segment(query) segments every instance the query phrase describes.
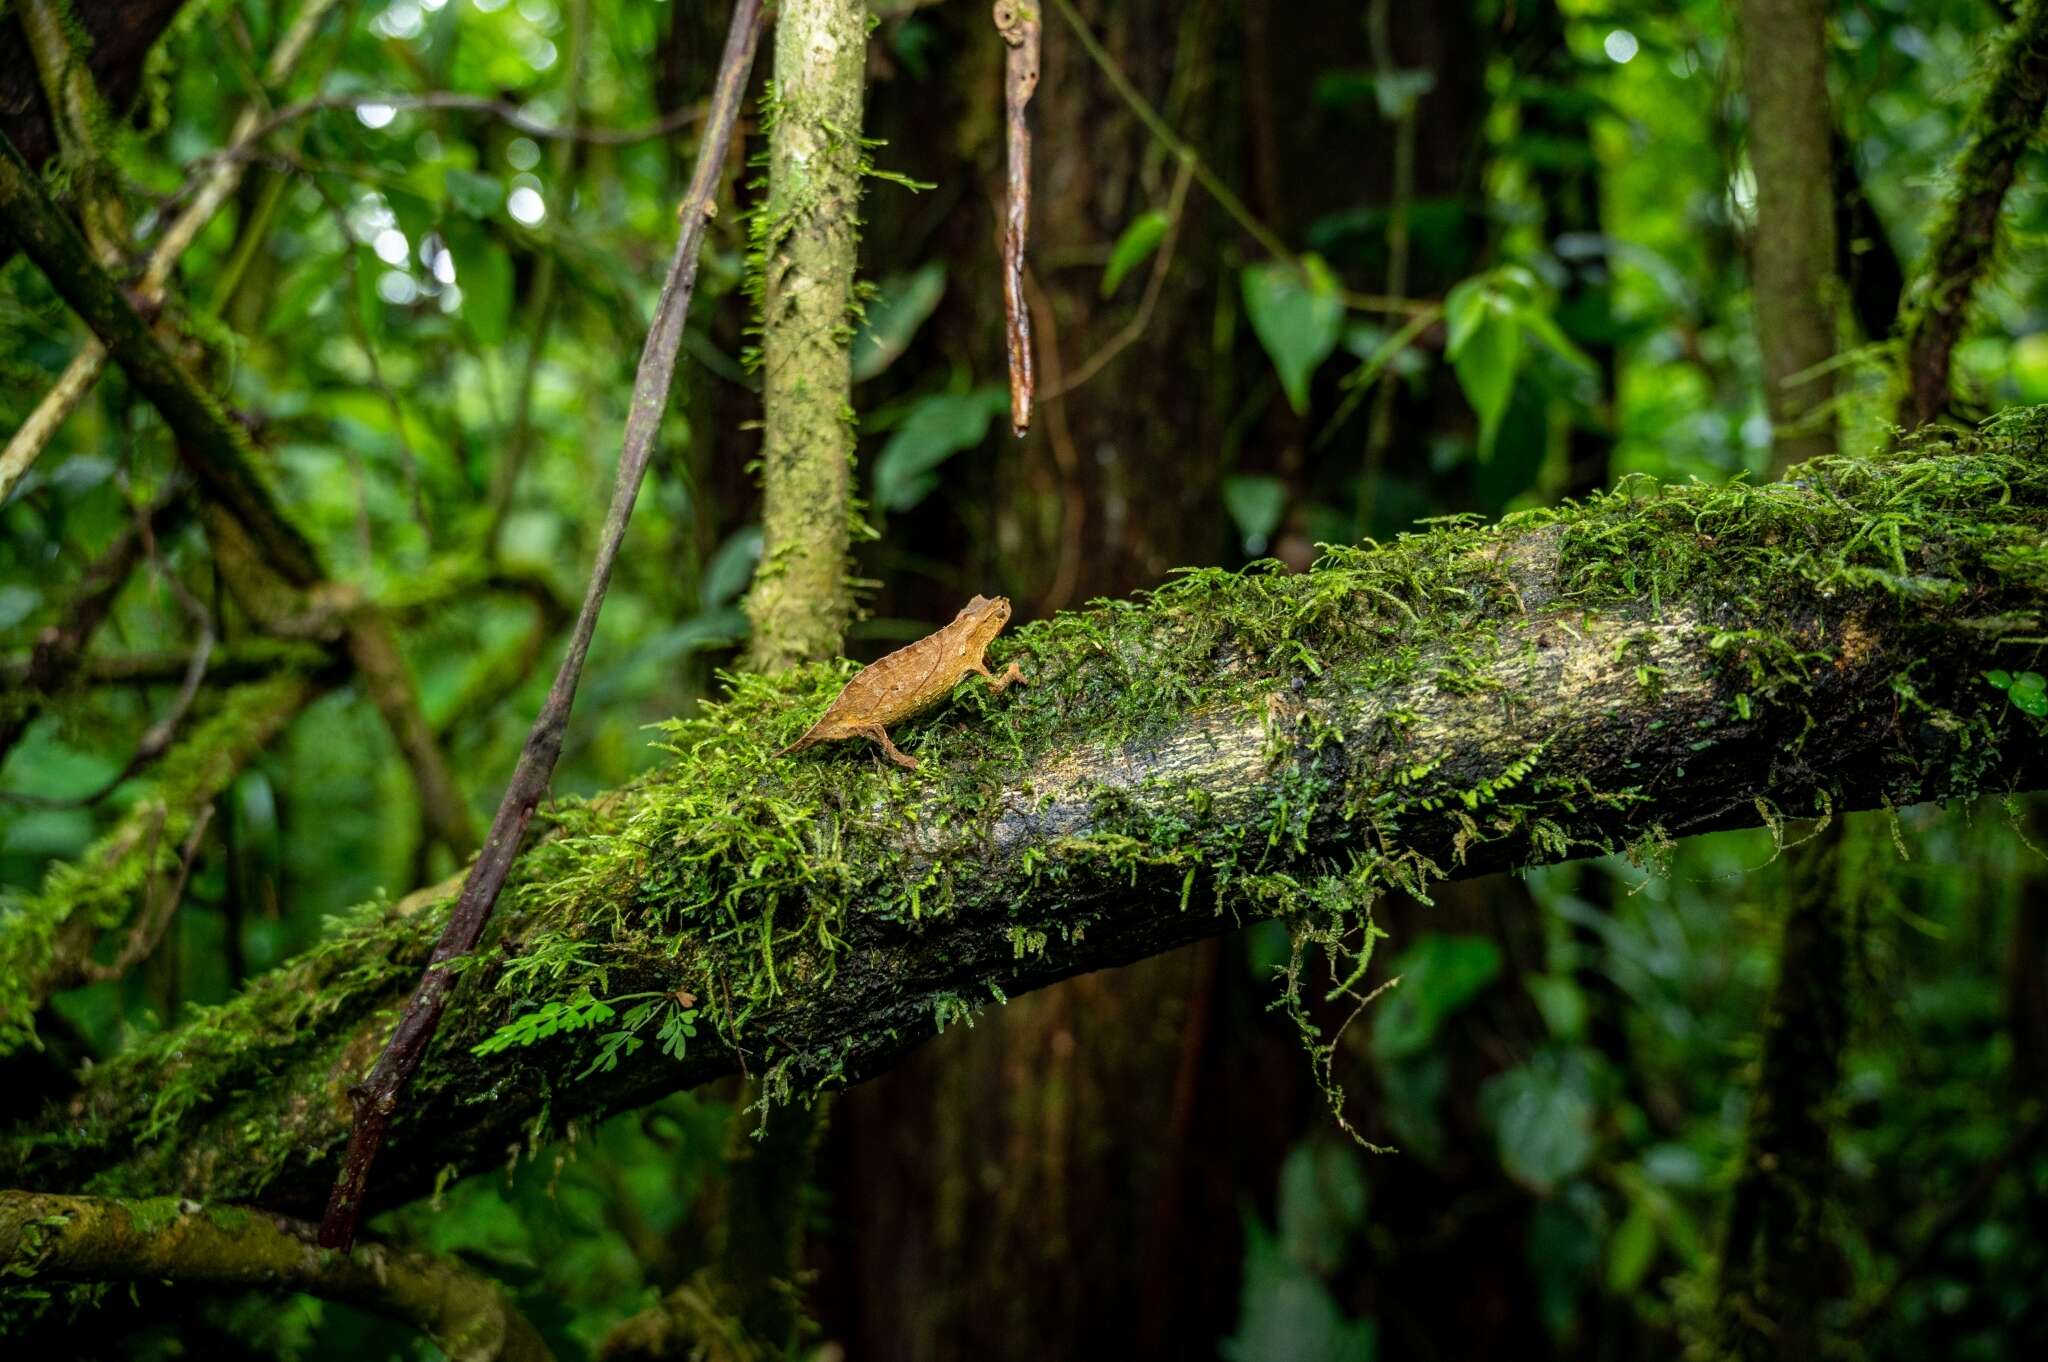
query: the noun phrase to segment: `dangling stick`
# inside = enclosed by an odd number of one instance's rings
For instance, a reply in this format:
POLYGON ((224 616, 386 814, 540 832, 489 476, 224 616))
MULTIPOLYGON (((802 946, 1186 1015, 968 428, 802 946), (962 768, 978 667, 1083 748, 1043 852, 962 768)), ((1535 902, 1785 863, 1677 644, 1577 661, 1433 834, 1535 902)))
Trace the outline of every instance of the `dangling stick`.
POLYGON ((1023 295, 1023 273, 1030 212, 1030 169, 1031 137, 1025 111, 1038 83, 1040 68, 1040 23, 1033 0, 995 0, 993 22, 1008 47, 1005 78, 1007 179, 1003 282, 1013 431, 1021 438, 1029 427, 1035 384, 1029 314, 1023 295))

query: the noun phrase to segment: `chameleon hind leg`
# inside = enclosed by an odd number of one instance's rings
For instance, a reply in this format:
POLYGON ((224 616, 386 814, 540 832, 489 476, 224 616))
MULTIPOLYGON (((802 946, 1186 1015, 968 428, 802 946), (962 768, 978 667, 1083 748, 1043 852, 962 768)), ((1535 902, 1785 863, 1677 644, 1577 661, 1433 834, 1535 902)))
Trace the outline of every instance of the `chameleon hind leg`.
POLYGON ((867 725, 856 731, 879 743, 890 760, 899 765, 912 770, 918 769, 920 764, 918 760, 902 752, 896 747, 883 726, 879 725, 867 725))

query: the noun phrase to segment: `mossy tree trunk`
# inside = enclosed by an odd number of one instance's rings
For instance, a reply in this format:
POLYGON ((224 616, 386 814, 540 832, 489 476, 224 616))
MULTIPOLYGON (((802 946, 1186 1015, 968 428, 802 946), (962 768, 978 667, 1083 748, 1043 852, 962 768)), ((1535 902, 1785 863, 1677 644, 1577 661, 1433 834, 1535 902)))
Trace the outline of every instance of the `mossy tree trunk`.
POLYGON ((1897 420, 1912 429, 1938 418, 1949 404, 1952 352, 1963 331, 1975 290, 1993 263, 2004 200, 2017 175, 2020 158, 2037 137, 2048 98, 2048 0, 2025 0, 1989 66, 1989 78, 1968 129, 1968 139, 1952 170, 1949 199, 1929 235, 1929 252, 1908 299, 1905 333, 1905 390, 1897 420))
MULTIPOLYGON (((2042 729, 1979 678, 2048 619, 2048 413, 2028 412, 1990 433, 1883 460, 1811 464, 1786 483, 1620 495, 1490 530, 1451 525, 1296 576, 1192 574, 1147 598, 1040 623, 996 651, 1035 678, 1022 694, 964 696, 950 713, 898 736, 926 760, 914 776, 855 752, 803 763, 770 760, 828 697, 830 679, 744 678, 728 703, 673 728, 674 763, 626 789, 547 813, 548 836, 521 857, 487 946, 464 976, 380 1165, 379 1201, 404 1200, 560 1126, 738 1071, 741 1057, 778 1099, 863 1079, 986 1002, 1282 914, 1339 942, 1385 889, 1663 841, 1833 800, 1836 811, 2033 788, 2042 779, 2042 729), (700 1011, 679 1057, 652 1041, 683 991, 700 1011)), ((458 887, 451 883, 349 915, 324 945, 84 1076, 77 1093, 0 1136, 0 1183, 46 1191, 182 1195, 302 1211, 321 1205, 347 1134, 346 1088, 381 1043, 458 887)))
POLYGON ((1834 283, 1835 228, 1831 150, 1833 131, 1827 103, 1825 9, 1819 0, 1739 0, 1737 15, 1749 112, 1748 153, 1756 184, 1756 224, 1750 236, 1751 279, 1776 468, 1834 450, 1835 437, 1829 403, 1834 386, 1830 375, 1813 372, 1837 351, 1839 290, 1834 283))
POLYGON ((767 197, 757 208, 752 231, 760 310, 764 415, 763 464, 763 556, 745 606, 753 629, 746 661, 755 670, 770 671, 838 654, 851 608, 847 580, 854 436, 851 407, 851 346, 855 317, 854 276, 863 157, 861 138, 867 18, 862 0, 785 0, 778 12, 774 57, 775 103, 769 121, 767 197))

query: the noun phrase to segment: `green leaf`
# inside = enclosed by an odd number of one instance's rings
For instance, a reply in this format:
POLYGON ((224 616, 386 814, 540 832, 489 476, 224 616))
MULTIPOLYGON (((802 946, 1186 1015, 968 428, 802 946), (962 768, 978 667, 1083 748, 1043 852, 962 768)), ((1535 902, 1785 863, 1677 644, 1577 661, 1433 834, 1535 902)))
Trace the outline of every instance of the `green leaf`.
POLYGON ((382 190, 383 197, 412 248, 417 251, 420 244, 434 228, 438 217, 436 206, 420 195, 411 191, 388 186, 382 190))
POLYGON ((2013 678, 2010 673, 2002 669, 1995 669, 1986 673, 1984 679, 1993 687, 2002 690, 2010 688, 2013 683, 2013 678))
POLYGON ((503 183, 498 178, 452 167, 445 172, 444 182, 450 201, 461 213, 474 218, 487 218, 493 216, 503 204, 506 194, 503 183))
POLYGON ((1499 974, 1503 960, 1496 943, 1480 935, 1428 935, 1392 963, 1393 973, 1403 981, 1379 1004, 1371 1043, 1375 1055, 1383 1061, 1415 1055, 1428 1047, 1445 1021, 1477 996, 1499 974))
POLYGON ((514 291, 514 268, 508 251, 501 245, 479 238, 481 248, 473 248, 467 256, 456 254, 457 283, 461 290, 461 315, 478 343, 487 347, 503 344, 509 333, 514 291))
POLYGON ((1606 1279, 1609 1291, 1618 1296, 1627 1296, 1635 1291, 1654 1260, 1658 1244, 1656 1224, 1647 1199, 1639 1197, 1633 1200, 1628 1214, 1610 1239, 1607 1248, 1608 1257, 1606 1279))
POLYGON ((21 584, 10 583, 0 586, 0 630, 11 629, 29 616, 41 602, 42 596, 38 590, 21 584))
POLYGON ((337 274, 343 267, 339 255, 315 254, 303 259, 287 273, 278 287, 272 304, 262 321, 261 332, 266 337, 287 333, 297 327, 335 284, 337 274))
POLYGON ((1355 1147, 1329 1139, 1311 1139, 1293 1147, 1281 1168, 1277 1211, 1280 1244, 1289 1259, 1314 1272, 1328 1274, 1340 1268, 1348 1237, 1364 1222, 1367 1186, 1355 1147))
POLYGON ((369 340, 374 343, 383 335, 385 328, 385 305, 378 291, 378 281, 386 268, 369 247, 357 246, 354 252, 354 279, 357 298, 356 303, 364 330, 369 340))
POLYGON ((759 524, 749 524, 735 531, 720 545, 706 565, 700 585, 700 607, 708 612, 729 604, 747 586, 759 561, 763 547, 763 532, 759 524))
POLYGON ((883 448, 875 463, 873 504, 886 511, 899 512, 915 506, 938 485, 934 470, 955 454, 983 442, 992 416, 1009 408, 1007 391, 986 385, 967 393, 941 393, 919 398, 883 448))
POLYGON ((881 284, 878 296, 866 305, 864 321, 852 344, 852 375, 856 383, 876 376, 902 355, 919 328, 929 318, 942 299, 947 282, 944 264, 934 261, 911 273, 892 276, 881 284))
POLYGON ((1478 455, 1482 464, 1490 460, 1502 420, 1506 414, 1522 352, 1521 329, 1513 317, 1488 307, 1476 327, 1467 334, 1452 361, 1454 373, 1480 421, 1478 455))
POLYGON ((1148 209, 1131 221, 1120 235, 1113 248, 1100 285, 1100 296, 1105 299, 1111 297, 1131 270, 1144 261, 1156 250, 1165 234, 1170 221, 1162 211, 1148 209))
POLYGON ((1244 268, 1241 278, 1243 297, 1252 327, 1272 360, 1291 406, 1298 413, 1307 413, 1309 384, 1314 372, 1335 348, 1343 322, 1343 304, 1336 294, 1335 280, 1318 256, 1303 255, 1300 270, 1284 262, 1264 262, 1244 268))
POLYGON ((1322 1280, 1286 1255, 1272 1235, 1255 1216, 1248 1216, 1239 1316, 1235 1333, 1221 1344, 1221 1356, 1231 1362, 1370 1362, 1376 1353, 1377 1329, 1374 1319, 1349 1319, 1322 1280))
POLYGON ((1493 1077, 1480 1088, 1480 1110, 1494 1127, 1502 1167, 1512 1178, 1545 1194, 1582 1170, 1591 1161, 1596 1145, 1593 1128, 1595 1114, 1590 1076, 1582 1059, 1569 1052, 1544 1049, 1523 1064, 1493 1077))
POLYGON ((2013 706, 2034 717, 2041 717, 2048 714, 2048 695, 2038 688, 2024 689, 2016 682, 2008 693, 2008 698, 2013 706))
POLYGON ((1549 312, 1532 303, 1518 309, 1516 316, 1525 329, 1540 343, 1544 345, 1573 367, 1589 377, 1597 377, 1599 370, 1593 360, 1564 335, 1549 312))
POLYGON ((1222 499, 1241 536, 1245 552, 1254 555, 1264 552, 1286 509, 1288 493, 1285 481, 1271 475, 1234 475, 1224 479, 1221 488, 1222 499))

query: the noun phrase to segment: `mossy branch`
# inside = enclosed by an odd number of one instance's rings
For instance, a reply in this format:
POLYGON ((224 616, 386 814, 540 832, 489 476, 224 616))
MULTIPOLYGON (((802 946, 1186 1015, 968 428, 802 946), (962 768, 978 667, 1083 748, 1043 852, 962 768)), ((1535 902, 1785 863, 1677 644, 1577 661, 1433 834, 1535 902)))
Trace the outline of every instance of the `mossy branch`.
MULTIPOLYGON (((667 728, 672 762, 630 787, 543 813, 544 836, 513 865, 490 939, 450 966, 453 1006, 392 1130, 372 1203, 393 1204, 576 1120, 746 1069, 783 1100, 861 1079, 986 1002, 1278 915, 1338 949, 1368 928, 1374 896, 1455 877, 1623 849, 1651 853, 1675 837, 1813 812, 1824 799, 1838 812, 2033 788, 2043 782, 2044 728, 1983 679, 1986 669, 2034 666, 2048 623, 2048 411, 2026 410, 1980 435, 1936 439, 1884 460, 1824 459, 1771 486, 1626 486, 1573 509, 1525 513, 1495 527, 1445 522, 1391 544, 1333 551, 1314 572, 1190 572, 1150 595, 1027 625, 991 659, 1022 662, 1034 684, 991 698, 973 681, 938 718, 896 736, 926 760, 914 775, 854 750, 773 760, 844 682, 840 666, 737 679, 726 701, 667 728)), ((319 1206, 347 1138, 347 1086, 378 1048, 456 895, 453 882, 353 912, 320 948, 251 983, 238 998, 92 1068, 74 1098, 0 1137, 0 1182, 122 1195, 168 1192, 303 1211, 319 1206)))
POLYGON ((288 671, 229 690, 218 708, 166 753, 147 788, 119 821, 77 860, 53 865, 36 892, 0 897, 0 1055, 34 1041, 34 1016, 51 996, 97 977, 92 954, 100 941, 147 907, 159 883, 180 872, 179 848, 232 781, 332 679, 288 671))
POLYGON ((352 1245, 365 1202, 369 1174, 403 1097, 434 1039, 460 966, 477 946, 491 918, 561 752, 583 665, 665 411, 698 269, 699 255, 762 25, 759 0, 736 0, 692 180, 680 209, 680 233, 638 364, 614 486, 600 540, 567 649, 506 785, 483 847, 464 877, 459 894, 389 1038, 361 1083, 346 1092, 353 1113, 345 1158, 334 1179, 319 1232, 321 1245, 345 1251, 352 1245))
POLYGON ((318 1249, 309 1226, 238 1208, 207 1206, 170 1197, 133 1201, 0 1190, 0 1277, 15 1282, 170 1282, 189 1287, 238 1288, 304 1293, 352 1305, 421 1331, 455 1362, 544 1362, 552 1355, 541 1337, 496 1284, 446 1259, 369 1243, 352 1256, 318 1249))
POLYGON ((1975 292, 1994 258, 2003 202, 2016 177, 2021 156, 2038 135, 2048 98, 2048 0, 2024 0, 1988 68, 1988 83, 1967 127, 1967 141, 1953 164, 1949 197, 1929 235, 1930 247, 1907 296, 1903 329, 1905 390, 1897 420, 1911 430, 1939 418, 1949 403, 1952 352, 1962 333, 1975 292))

